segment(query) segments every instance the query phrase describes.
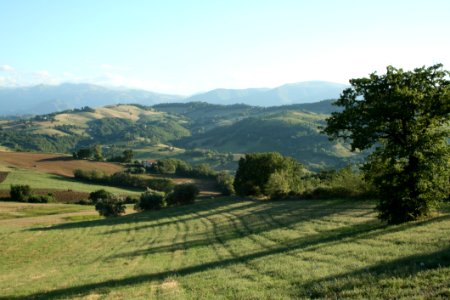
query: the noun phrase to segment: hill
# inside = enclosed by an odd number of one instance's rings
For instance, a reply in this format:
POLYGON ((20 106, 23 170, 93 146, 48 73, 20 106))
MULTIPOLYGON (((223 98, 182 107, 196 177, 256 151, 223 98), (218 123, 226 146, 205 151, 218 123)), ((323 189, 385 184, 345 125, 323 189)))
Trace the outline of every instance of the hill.
POLYGON ((271 107, 250 106, 245 104, 219 105, 202 102, 161 104, 150 107, 138 105, 121 105, 109 106, 93 109, 89 107, 27 118, 0 122, 0 146, 13 149, 47 152, 70 153, 82 147, 101 144, 106 157, 118 155, 125 149, 133 149, 139 159, 157 159, 162 157, 173 156, 195 163, 208 163, 219 169, 235 170, 238 155, 249 152, 278 151, 285 155, 293 156, 313 170, 338 167, 360 160, 361 154, 352 155, 344 145, 330 142, 319 130, 329 113, 333 111, 332 100, 327 100, 316 103, 299 104, 271 107))
POLYGON ((193 205, 152 212, 137 213, 118 218, 92 220, 94 217, 81 206, 74 212, 72 205, 66 208, 73 213, 58 214, 52 204, 14 207, 0 203, 1 220, 0 233, 0 276, 0 299, 143 299, 154 298, 187 299, 212 298, 233 299, 271 299, 275 296, 280 299, 339 298, 365 299, 418 298, 443 299, 450 297, 450 246, 448 242, 450 223, 450 212, 448 204, 441 209, 438 215, 426 220, 388 227, 376 219, 373 202, 337 200, 285 201, 266 202, 242 201, 226 198, 203 200, 193 205), (46 210, 55 214, 42 217, 46 210))

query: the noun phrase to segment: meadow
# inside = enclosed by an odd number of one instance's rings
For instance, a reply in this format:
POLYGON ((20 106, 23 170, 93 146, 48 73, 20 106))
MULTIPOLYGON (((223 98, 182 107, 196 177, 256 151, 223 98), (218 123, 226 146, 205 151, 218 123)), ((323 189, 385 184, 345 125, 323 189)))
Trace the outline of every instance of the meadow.
MULTIPOLYGON (((45 222, 33 222, 38 216, 2 219, 0 229, 0 299, 247 299, 338 298, 414 298, 445 299, 450 297, 450 204, 444 205, 429 219, 389 227, 377 219, 373 201, 327 200, 277 201, 254 201, 223 197, 202 199, 193 205, 148 212, 132 213, 122 217, 109 219, 93 219, 95 215, 84 206, 77 212, 48 215, 45 222)), ((41 207, 50 207, 55 204, 34 204, 27 214, 41 207)), ((0 203, 1 208, 8 203, 0 203)))

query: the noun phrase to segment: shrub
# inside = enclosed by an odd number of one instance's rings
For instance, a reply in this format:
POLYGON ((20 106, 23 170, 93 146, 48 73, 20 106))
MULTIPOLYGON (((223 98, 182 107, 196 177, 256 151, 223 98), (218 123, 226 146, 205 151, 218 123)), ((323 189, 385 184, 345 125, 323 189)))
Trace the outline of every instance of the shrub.
POLYGON ((233 184, 234 180, 234 177, 225 172, 220 172, 216 177, 216 185, 223 195, 227 195, 226 196, 234 194, 235 192, 233 184))
POLYGON ((112 194, 110 194, 107 198, 103 199, 99 199, 95 205, 95 209, 98 211, 101 216, 110 217, 116 217, 121 215, 125 213, 125 207, 124 203, 122 199, 112 194))
POLYGON ((94 204, 98 202, 99 200, 103 199, 107 199, 111 197, 112 195, 111 193, 106 191, 107 190, 102 189, 100 190, 99 190, 92 192, 89 194, 89 198, 94 204))
POLYGON ((162 192, 168 193, 172 191, 174 189, 175 185, 173 181, 169 179, 165 178, 155 178, 153 179, 147 180, 146 185, 147 183, 147 187, 153 190, 164 191, 162 192))
POLYGON ((28 198, 31 194, 31 189, 29 185, 11 185, 10 190, 10 197, 12 201, 27 202, 28 198))
POLYGON ((166 206, 165 193, 151 190, 149 190, 140 195, 139 203, 138 201, 135 206, 135 210, 141 211, 146 210, 158 210, 166 206))
POLYGON ((178 205, 191 204, 195 202, 195 199, 199 193, 199 190, 196 185, 188 183, 189 184, 182 184, 175 186, 174 191, 168 195, 166 200, 168 205, 178 205))
POLYGON ((86 199, 81 199, 76 202, 75 203, 75 204, 84 205, 90 205, 94 204, 93 201, 86 199))
POLYGON ((56 202, 54 196, 50 194, 46 195, 35 195, 33 194, 29 196, 27 202, 32 203, 52 203, 56 202))

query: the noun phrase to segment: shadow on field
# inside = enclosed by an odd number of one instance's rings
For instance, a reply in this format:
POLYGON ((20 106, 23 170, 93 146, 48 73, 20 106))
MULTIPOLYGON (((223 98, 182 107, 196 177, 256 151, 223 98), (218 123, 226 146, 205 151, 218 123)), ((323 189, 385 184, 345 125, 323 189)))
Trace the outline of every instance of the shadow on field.
POLYGON ((46 162, 63 161, 69 161, 76 160, 73 157, 69 156, 59 156, 57 157, 44 158, 36 161, 39 162, 46 162))
MULTIPOLYGON (((338 276, 330 276, 319 280, 311 281, 297 287, 299 295, 304 294, 311 298, 330 298, 330 294, 334 298, 351 297, 351 291, 357 289, 366 291, 368 286, 374 285, 374 277, 377 282, 382 282, 389 278, 395 278, 395 279, 415 277, 419 273, 429 270, 450 267, 450 246, 447 247, 437 251, 418 255, 413 255, 390 261, 391 262, 382 263, 369 267, 345 273, 338 276)), ((441 291, 427 289, 427 293, 426 298, 433 299, 433 298, 446 299, 450 298, 450 291, 441 291)), ((368 293, 367 297, 371 298, 378 296, 368 293)), ((445 290, 445 286, 440 287, 445 290)), ((446 287, 449 286, 447 281, 446 287)), ((386 283, 382 283, 387 287, 386 283)))
MULTIPOLYGON (((143 274, 119 279, 115 279, 58 289, 47 292, 29 294, 25 296, 12 296, 0 297, 0 299, 49 299, 68 298, 76 296, 85 296, 92 293, 106 293, 112 289, 156 281, 160 281, 173 276, 185 276, 217 268, 223 268, 237 264, 246 264, 253 260, 269 256, 281 254, 285 255, 297 250, 313 250, 322 246, 330 246, 337 242, 349 242, 361 239, 369 239, 381 235, 407 229, 411 227, 423 226, 430 223, 447 220, 450 216, 444 216, 433 219, 389 227, 376 220, 371 220, 357 224, 330 230, 292 240, 285 243, 250 254, 240 255, 232 252, 233 257, 213 261, 196 265, 162 272, 143 274)), ((327 277, 319 281, 309 282, 297 287, 299 296, 316 298, 329 297, 331 294, 321 294, 320 288, 327 286, 331 289, 335 289, 336 293, 352 289, 356 286, 361 286, 373 283, 373 276, 380 276, 379 280, 390 276, 403 277, 410 276, 422 271, 450 266, 450 247, 447 247, 432 253, 427 253, 402 258, 383 263, 367 268, 361 269, 336 276, 327 277), (355 281, 345 280, 350 277, 355 281)), ((221 243, 228 237, 219 235, 216 239, 221 243)), ((206 239, 195 243, 212 243, 206 239)), ((142 255, 147 254, 136 252, 129 255, 142 255)), ((165 251, 169 249, 160 248, 155 251, 165 251)), ((187 243, 184 248, 194 246, 187 243)))
MULTIPOLYGON (((142 212, 127 215, 115 218, 108 218, 99 220, 75 222, 59 224, 45 227, 38 227, 26 229, 32 231, 39 231, 56 230, 71 229, 91 227, 108 226, 126 224, 130 223, 149 222, 155 221, 166 218, 177 218, 182 216, 205 211, 216 210, 224 206, 237 203, 235 200, 214 200, 202 200, 194 205, 181 206, 158 211, 142 212)), ((248 206, 255 206, 259 203, 253 202, 249 202, 248 206)), ((239 206, 229 209, 239 209, 243 206, 239 206)), ((184 219, 184 221, 194 218, 194 216, 184 219)), ((161 225, 162 224, 148 225, 148 227, 161 225)), ((210 214, 215 214, 219 212, 215 211, 210 214)), ((115 232, 119 232, 122 230, 118 230, 115 232)), ((114 231, 109 232, 114 234, 114 231)), ((145 224, 143 228, 147 227, 145 224)), ((175 224, 177 221, 173 221, 175 224)))

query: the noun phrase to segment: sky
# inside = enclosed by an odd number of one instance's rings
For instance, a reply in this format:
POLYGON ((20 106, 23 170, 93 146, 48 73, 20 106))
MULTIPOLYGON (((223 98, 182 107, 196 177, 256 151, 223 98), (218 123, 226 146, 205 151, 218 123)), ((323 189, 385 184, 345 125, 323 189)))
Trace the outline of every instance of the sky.
POLYGON ((388 65, 406 69, 441 63, 446 69, 450 69, 450 1, 354 0, 256 0, 32 0, 0 0, 0 87, 72 82, 144 89, 157 92, 186 95, 218 88, 276 87, 282 84, 314 80, 348 83, 348 79, 366 76, 375 71, 382 74, 388 65))

